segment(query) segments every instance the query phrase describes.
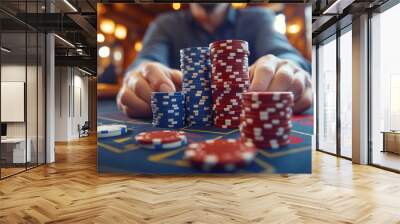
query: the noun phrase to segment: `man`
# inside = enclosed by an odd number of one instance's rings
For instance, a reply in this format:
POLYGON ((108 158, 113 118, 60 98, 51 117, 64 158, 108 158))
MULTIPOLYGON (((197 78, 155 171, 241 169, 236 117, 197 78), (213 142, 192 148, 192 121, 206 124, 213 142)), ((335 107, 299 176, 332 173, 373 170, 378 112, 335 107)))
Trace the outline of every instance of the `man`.
POLYGON ((273 27, 274 15, 265 9, 255 7, 241 10, 236 10, 229 7, 229 3, 201 4, 191 2, 189 11, 174 12, 160 16, 151 24, 144 37, 144 47, 128 71, 123 84, 117 96, 117 103, 120 110, 132 117, 146 117, 151 116, 150 98, 153 91, 169 92, 180 91, 183 74, 179 70, 179 50, 188 47, 207 46, 215 40, 230 39, 239 39, 248 41, 250 50, 250 75, 251 83, 249 91, 290 91, 294 93, 295 99, 294 113, 299 113, 309 108, 312 103, 312 92, 310 78, 310 65, 288 42, 285 36, 275 31, 273 27))

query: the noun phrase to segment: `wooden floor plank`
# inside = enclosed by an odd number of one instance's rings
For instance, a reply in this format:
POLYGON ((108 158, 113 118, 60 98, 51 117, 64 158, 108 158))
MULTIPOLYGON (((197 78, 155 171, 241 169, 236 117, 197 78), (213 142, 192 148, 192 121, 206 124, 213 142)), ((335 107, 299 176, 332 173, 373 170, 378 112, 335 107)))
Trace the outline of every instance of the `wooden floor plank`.
POLYGON ((96 170, 96 137, 91 137, 66 144, 56 144, 56 163, 40 167, 6 179, 0 182, 0 223, 400 223, 400 175, 368 166, 355 165, 348 161, 318 152, 313 152, 313 175, 247 175, 218 177, 214 176, 166 176, 121 175, 113 174, 98 174, 96 170))

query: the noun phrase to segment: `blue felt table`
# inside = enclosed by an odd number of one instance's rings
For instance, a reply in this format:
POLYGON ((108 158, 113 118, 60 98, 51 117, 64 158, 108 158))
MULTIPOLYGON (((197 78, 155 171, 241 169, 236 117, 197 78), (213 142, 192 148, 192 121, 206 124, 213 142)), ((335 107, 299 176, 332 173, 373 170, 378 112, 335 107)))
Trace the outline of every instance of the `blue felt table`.
MULTIPOLYGON (((151 150, 142 148, 137 145, 133 136, 143 131, 162 130, 152 126, 150 120, 133 119, 129 118, 117 110, 115 101, 105 100, 102 101, 98 100, 98 124, 111 124, 118 123, 128 125, 128 134, 121 136, 109 138, 98 138, 98 168, 99 172, 110 172, 144 174, 203 174, 206 173, 193 167, 187 161, 183 160, 184 147, 172 150, 151 150)), ((293 118, 293 129, 290 135, 291 145, 279 149, 269 150, 260 150, 254 162, 250 165, 236 171, 236 173, 311 173, 311 137, 313 130, 313 117, 311 110, 293 118)), ((186 131, 189 142, 196 142, 208 139, 221 138, 239 138, 239 130, 223 129, 211 127, 201 129, 183 128, 179 130, 186 131)), ((224 173, 222 170, 214 173, 224 173)))

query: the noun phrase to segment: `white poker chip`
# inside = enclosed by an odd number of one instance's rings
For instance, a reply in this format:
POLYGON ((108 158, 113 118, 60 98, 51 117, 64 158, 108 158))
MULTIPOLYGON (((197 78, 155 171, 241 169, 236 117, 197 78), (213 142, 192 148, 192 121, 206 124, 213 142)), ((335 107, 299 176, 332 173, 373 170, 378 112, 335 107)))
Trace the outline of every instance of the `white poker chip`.
POLYGON ((114 137, 126 134, 127 132, 127 125, 119 124, 110 124, 106 125, 99 125, 97 128, 97 137, 100 138, 114 137))

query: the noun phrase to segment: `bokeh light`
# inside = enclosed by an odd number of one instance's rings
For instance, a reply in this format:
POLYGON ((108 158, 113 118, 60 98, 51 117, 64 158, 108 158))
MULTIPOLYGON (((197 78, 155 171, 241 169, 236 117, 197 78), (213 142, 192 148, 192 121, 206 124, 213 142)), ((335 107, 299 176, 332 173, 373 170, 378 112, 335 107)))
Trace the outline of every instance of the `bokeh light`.
POLYGON ((245 8, 247 5, 247 3, 231 3, 231 6, 236 9, 238 9, 245 8))
POLYGON ((97 42, 99 43, 103 43, 105 41, 105 37, 102 33, 98 33, 97 36, 97 42))
POLYGON ((297 24, 293 24, 289 25, 287 29, 288 33, 293 34, 294 34, 298 33, 301 29, 301 27, 297 24))
POLYGON ((278 32, 282 34, 285 34, 286 32, 286 18, 284 14, 278 14, 275 18, 274 25, 274 29, 278 32))
POLYGON ((110 53, 110 48, 107 46, 102 46, 101 48, 100 46, 98 53, 101 58, 104 58, 109 57, 110 53))
POLYGON ((134 44, 134 48, 136 52, 138 52, 142 50, 142 46, 143 47, 141 42, 139 41, 138 41, 134 44))
POLYGON ((121 61, 123 56, 122 52, 120 51, 122 50, 118 50, 114 51, 113 55, 113 59, 116 61, 121 61))
POLYGON ((124 26, 120 24, 117 24, 115 28, 115 37, 122 40, 126 38, 127 34, 127 28, 124 26))
POLYGON ((100 23, 100 30, 104 33, 109 34, 113 34, 115 29, 115 24, 113 20, 109 19, 103 19, 100 23))
POLYGON ((179 3, 172 3, 172 8, 175 10, 179 10, 181 8, 181 4, 179 3))

